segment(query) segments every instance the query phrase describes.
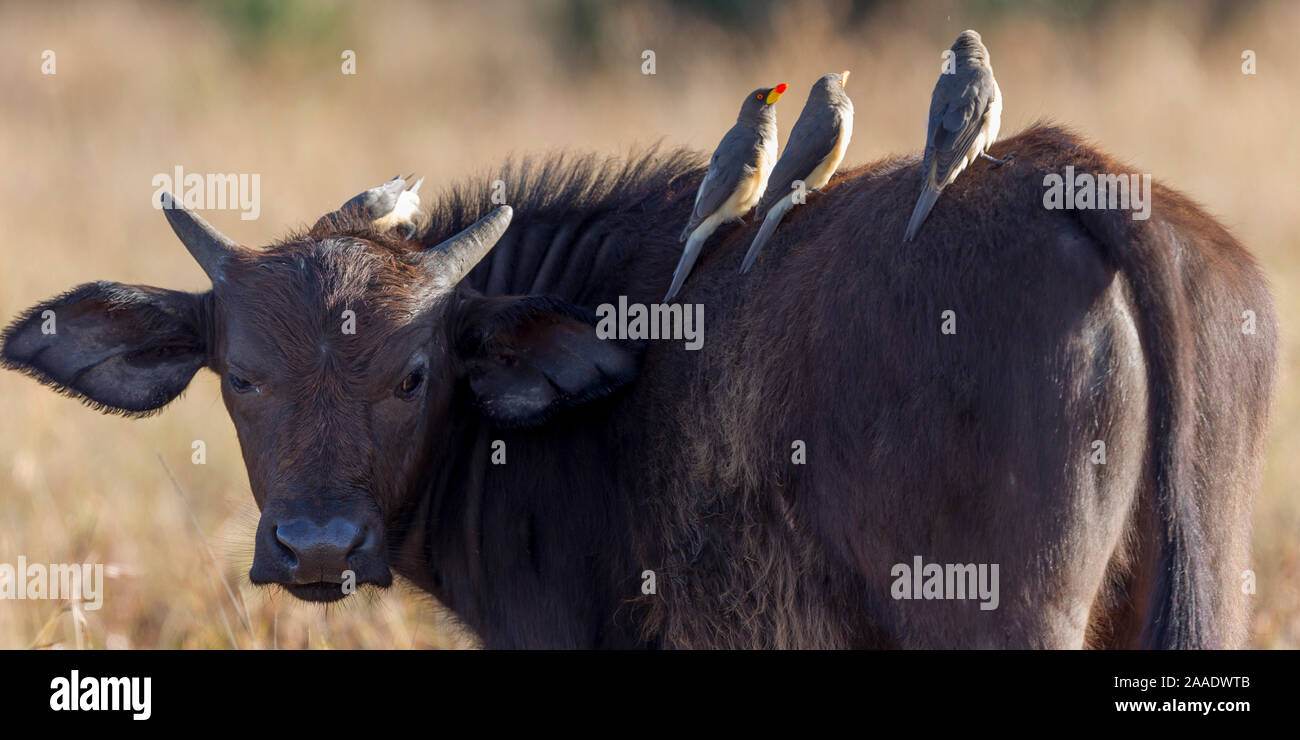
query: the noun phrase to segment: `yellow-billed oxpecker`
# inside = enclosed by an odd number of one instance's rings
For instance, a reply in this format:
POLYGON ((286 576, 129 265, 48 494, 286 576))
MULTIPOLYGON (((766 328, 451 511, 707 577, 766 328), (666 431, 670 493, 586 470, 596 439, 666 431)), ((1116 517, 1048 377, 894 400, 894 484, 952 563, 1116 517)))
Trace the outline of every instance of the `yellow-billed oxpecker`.
POLYGON ((830 180, 843 158, 851 137, 853 122, 853 105, 844 89, 850 73, 845 71, 825 75, 814 84, 803 109, 790 134, 783 152, 774 167, 756 214, 766 213, 761 229, 751 245, 742 263, 741 272, 747 272, 788 211, 810 190, 818 191, 830 180), (803 188, 794 188, 795 181, 802 181, 803 188))
POLYGON ((994 162, 996 166, 1006 163, 1015 153, 1002 160, 991 157, 986 152, 996 139, 999 131, 1002 106, 1001 93, 993 74, 988 51, 977 32, 968 29, 961 33, 951 47, 950 67, 945 67, 932 93, 922 171, 923 189, 909 221, 904 237, 907 242, 914 238, 943 190, 972 162, 981 157, 994 162))
POLYGON ((706 174, 699 186, 692 215, 680 238, 686 244, 664 301, 669 301, 677 294, 696 261, 707 238, 725 221, 741 218, 753 208, 764 192, 777 154, 777 131, 774 105, 788 87, 783 83, 771 88, 761 88, 750 93, 742 105, 737 121, 726 133, 713 154, 706 174))

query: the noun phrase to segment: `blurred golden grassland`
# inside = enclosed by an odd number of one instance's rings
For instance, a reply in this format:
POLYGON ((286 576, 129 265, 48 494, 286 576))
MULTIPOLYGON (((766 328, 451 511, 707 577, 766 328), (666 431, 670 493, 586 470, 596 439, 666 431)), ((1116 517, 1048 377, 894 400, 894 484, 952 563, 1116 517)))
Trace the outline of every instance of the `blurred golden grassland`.
MULTIPOLYGON (((232 210, 206 214, 222 231, 247 244, 265 244, 398 171, 427 175, 426 200, 444 183, 491 170, 508 156, 571 148, 615 153, 658 141, 709 150, 726 129, 747 90, 784 81, 794 90, 777 108, 785 136, 812 81, 825 72, 849 68, 857 115, 846 167, 918 149, 941 51, 967 26, 982 31, 1005 98, 1004 136, 1042 118, 1069 124, 1133 166, 1197 198, 1256 253, 1271 281, 1282 324, 1284 350, 1266 471, 1256 508, 1254 645, 1300 647, 1300 448, 1300 399, 1295 390, 1300 274, 1300 146, 1293 130, 1300 113, 1293 72, 1298 3, 1222 4, 1099 5, 1096 16, 1061 15, 1039 3, 771 4, 767 15, 730 25, 677 4, 561 2, 269 4, 225 3, 0 4, 0 227, 0 319, 81 282, 103 279, 199 290, 207 281, 150 204, 153 174, 173 171, 261 173, 261 218, 243 222, 232 210), (358 75, 341 75, 341 50, 356 50, 358 75), (1244 49, 1258 53, 1258 75, 1240 73, 1244 49), (39 74, 44 49, 57 53, 57 75, 39 74), (656 51, 657 75, 640 74, 644 49, 656 51)), ((433 601, 404 587, 325 610, 249 586, 246 576, 256 515, 233 430, 210 373, 200 373, 186 395, 157 417, 137 421, 101 416, 16 374, 0 372, 0 562, 103 562, 114 566, 102 610, 78 613, 57 602, 0 602, 0 647, 462 647, 474 643, 433 601), (207 444, 207 465, 190 464, 191 442, 207 444), (175 491, 158 457, 173 470, 184 496, 175 491)))

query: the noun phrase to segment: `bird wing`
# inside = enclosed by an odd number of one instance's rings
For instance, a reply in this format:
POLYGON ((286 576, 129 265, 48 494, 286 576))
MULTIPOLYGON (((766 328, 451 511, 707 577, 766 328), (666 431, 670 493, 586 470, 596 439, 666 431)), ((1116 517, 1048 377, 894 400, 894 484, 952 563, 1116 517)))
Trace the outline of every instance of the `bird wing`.
POLYGON ((768 181, 768 187, 759 206, 760 210, 765 211, 791 191, 791 184, 794 180, 805 179, 834 150, 839 138, 844 119, 837 109, 820 106, 811 111, 804 109, 792 129, 783 152, 773 169, 768 181))
POLYGON ((399 175, 389 181, 361 193, 346 202, 339 210, 343 211, 351 207, 359 208, 370 220, 389 214, 397 206, 400 198, 407 185, 406 180, 399 175))
POLYGON ((992 97, 993 86, 992 75, 985 67, 976 74, 941 75, 932 97, 927 138, 925 170, 928 181, 938 185, 943 184, 968 153, 981 128, 992 97))
POLYGON ((692 216, 683 233, 683 240, 702 222, 715 212, 730 198, 745 179, 752 177, 757 170, 757 161, 760 153, 756 143, 756 134, 736 125, 725 135, 712 156, 708 170, 698 189, 692 216))

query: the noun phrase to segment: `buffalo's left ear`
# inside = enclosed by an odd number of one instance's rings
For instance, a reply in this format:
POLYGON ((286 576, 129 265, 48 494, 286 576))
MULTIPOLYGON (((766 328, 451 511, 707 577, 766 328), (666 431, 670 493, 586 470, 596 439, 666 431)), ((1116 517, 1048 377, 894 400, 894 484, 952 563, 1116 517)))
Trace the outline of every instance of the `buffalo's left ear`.
POLYGON ((598 338, 594 313, 555 298, 535 296, 490 298, 474 296, 461 298, 452 327, 456 353, 481 410, 500 427, 513 428, 541 425, 556 411, 604 397, 636 378, 640 347, 622 340, 598 338))
POLYGON ((100 282, 81 285, 66 293, 29 309, 0 334, 0 366, 26 373, 68 395, 82 399, 101 411, 138 416, 157 410, 178 396, 207 359, 204 296, 152 287, 100 282))

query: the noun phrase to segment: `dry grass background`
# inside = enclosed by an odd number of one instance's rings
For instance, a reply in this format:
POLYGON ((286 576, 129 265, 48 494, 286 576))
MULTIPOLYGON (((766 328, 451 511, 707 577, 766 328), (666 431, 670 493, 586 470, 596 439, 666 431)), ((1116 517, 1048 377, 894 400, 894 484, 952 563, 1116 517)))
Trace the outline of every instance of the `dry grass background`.
MULTIPOLYGON (((733 25, 677 4, 568 2, 436 4, 392 2, 267 5, 247 0, 234 3, 21 3, 0 5, 0 234, 0 318, 84 281, 108 279, 198 290, 206 280, 150 204, 152 176, 183 164, 187 171, 261 173, 262 217, 244 222, 232 211, 206 214, 227 235, 262 245, 398 171, 426 174, 434 186, 493 168, 507 156, 563 148, 616 152, 657 141, 708 150, 730 123, 745 91, 785 80, 794 89, 777 111, 788 129, 813 79, 848 66, 857 113, 848 166, 918 148, 941 50, 966 26, 982 31, 1006 99, 1003 131, 1009 134, 1043 117, 1069 124, 1142 170, 1192 195, 1226 223, 1263 261, 1283 320, 1284 353, 1264 485, 1257 503, 1255 646, 1300 647, 1300 500, 1300 397, 1296 391, 1300 273, 1300 145, 1293 131, 1300 112, 1293 71, 1299 3, 1099 3, 1082 15, 1041 3, 887 3, 858 9, 833 3, 773 3, 769 18, 733 25), (657 51, 657 76, 640 75, 642 49, 657 51), (1258 75, 1240 74, 1243 49, 1258 52, 1258 75), (357 52, 357 76, 339 72, 343 48, 357 52), (43 49, 56 50, 57 75, 39 74, 43 49)), ((112 565, 103 610, 85 613, 56 602, 0 602, 0 647, 460 647, 474 644, 435 603, 403 588, 326 610, 252 588, 246 578, 256 517, 235 437, 211 374, 201 373, 187 394, 158 417, 136 422, 101 416, 16 374, 0 373, 0 561, 101 562, 112 565), (190 464, 192 440, 207 443, 207 465, 190 464), (184 495, 175 491, 158 457, 172 469, 184 495)))

